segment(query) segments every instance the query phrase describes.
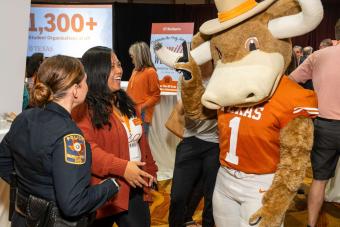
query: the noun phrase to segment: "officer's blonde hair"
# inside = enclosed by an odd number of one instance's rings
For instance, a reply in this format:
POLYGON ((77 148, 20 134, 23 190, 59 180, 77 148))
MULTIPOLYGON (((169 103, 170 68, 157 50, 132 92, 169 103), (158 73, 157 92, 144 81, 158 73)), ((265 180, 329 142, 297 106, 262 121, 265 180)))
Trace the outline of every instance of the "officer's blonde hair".
POLYGON ((31 92, 31 102, 33 106, 42 106, 50 102, 64 97, 67 91, 71 86, 75 84, 79 84, 84 78, 85 74, 83 66, 79 60, 75 58, 61 55, 56 55, 58 56, 51 57, 45 60, 41 65, 38 71, 37 76, 36 82, 31 92))

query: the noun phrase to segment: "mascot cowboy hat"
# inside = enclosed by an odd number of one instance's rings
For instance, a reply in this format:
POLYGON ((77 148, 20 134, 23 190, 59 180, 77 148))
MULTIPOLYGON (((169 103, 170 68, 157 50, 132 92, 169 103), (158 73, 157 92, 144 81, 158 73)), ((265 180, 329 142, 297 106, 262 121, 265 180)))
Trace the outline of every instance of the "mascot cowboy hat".
POLYGON ((261 12, 270 6, 275 0, 245 0, 247 1, 241 0, 215 0, 215 4, 218 11, 218 18, 210 20, 204 23, 200 28, 200 32, 204 34, 210 35, 224 30, 237 24, 261 12))

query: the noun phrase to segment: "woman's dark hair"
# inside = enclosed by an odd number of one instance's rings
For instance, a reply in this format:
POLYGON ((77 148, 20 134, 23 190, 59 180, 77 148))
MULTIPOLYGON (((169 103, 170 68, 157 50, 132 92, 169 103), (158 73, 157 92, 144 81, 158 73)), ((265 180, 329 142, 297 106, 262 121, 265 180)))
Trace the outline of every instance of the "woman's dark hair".
POLYGON ((35 73, 37 73, 38 70, 40 66, 44 59, 44 54, 42 53, 35 53, 30 57, 26 58, 26 77, 29 78, 33 77, 35 73))
POLYGON ((113 92, 108 88, 108 78, 110 74, 112 66, 111 59, 111 55, 113 52, 110 48, 99 46, 91 48, 84 53, 81 60, 84 66, 85 71, 87 75, 88 93, 87 92, 86 102, 90 111, 92 126, 98 129, 103 127, 104 125, 108 125, 111 129, 111 123, 109 122, 109 118, 113 111, 113 105, 118 108, 121 112, 123 114, 130 118, 137 115, 136 113, 133 101, 129 98, 125 91, 121 89, 113 92))

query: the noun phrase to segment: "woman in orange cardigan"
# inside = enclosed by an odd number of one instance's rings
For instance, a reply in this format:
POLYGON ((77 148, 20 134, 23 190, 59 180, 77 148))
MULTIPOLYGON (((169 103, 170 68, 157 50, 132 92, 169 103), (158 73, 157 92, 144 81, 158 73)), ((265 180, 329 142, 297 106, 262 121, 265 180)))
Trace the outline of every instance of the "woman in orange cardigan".
POLYGON ((156 182, 156 174, 157 168, 154 161, 146 138, 142 128, 142 123, 132 101, 123 90, 120 89, 120 81, 123 72, 119 61, 111 49, 104 47, 95 47, 90 49, 82 56, 82 60, 87 76, 87 82, 89 90, 84 104, 75 110, 72 115, 78 126, 83 132, 86 139, 91 145, 93 157, 92 170, 92 184, 97 184, 109 176, 116 178, 120 186, 120 190, 117 196, 109 201, 97 211, 97 218, 91 226, 102 227, 112 227, 113 223, 123 227, 150 227, 150 213, 147 201, 151 199, 149 194, 150 186, 156 182))
POLYGON ((138 42, 129 47, 129 53, 132 59, 132 63, 134 64, 134 69, 130 78, 127 89, 127 93, 133 100, 137 104, 137 109, 141 111, 142 118, 143 122, 143 127, 148 135, 149 125, 151 123, 154 109, 154 107, 160 98, 160 89, 158 77, 157 73, 154 66, 152 62, 150 50, 149 46, 144 42, 138 42))

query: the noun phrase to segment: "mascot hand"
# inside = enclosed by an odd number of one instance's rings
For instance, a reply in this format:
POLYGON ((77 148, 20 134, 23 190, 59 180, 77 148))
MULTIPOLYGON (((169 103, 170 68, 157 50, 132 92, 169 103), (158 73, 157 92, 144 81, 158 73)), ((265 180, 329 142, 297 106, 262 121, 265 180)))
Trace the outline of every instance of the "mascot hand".
POLYGON ((249 225, 254 226, 258 224, 259 222, 263 223, 264 222, 260 222, 265 219, 264 217, 268 216, 270 214, 267 209, 264 208, 266 207, 261 207, 260 209, 255 212, 257 213, 255 213, 250 217, 249 221, 249 225))
POLYGON ((262 207, 250 217, 249 222, 250 225, 255 225, 258 223, 260 227, 280 227, 284 219, 284 215, 295 195, 296 191, 291 190, 284 184, 282 184, 283 179, 282 179, 281 175, 276 175, 274 179, 271 187, 264 195, 262 199, 262 207))
POLYGON ((183 75, 184 80, 191 80, 194 75, 196 72, 200 73, 199 67, 195 62, 189 55, 189 54, 186 42, 184 41, 182 44, 183 54, 181 54, 175 53, 169 50, 165 47, 163 47, 161 43, 155 43, 154 46, 155 53, 162 63, 172 68, 176 69, 176 71, 183 75))
POLYGON ((259 227, 280 227, 282 222, 282 218, 281 217, 282 211, 278 211, 276 208, 272 209, 272 207, 264 206, 263 206, 255 213, 250 217, 249 221, 249 225, 254 226, 258 224, 259 227))
POLYGON ((258 227, 280 227, 283 221, 285 213, 291 201, 295 194, 296 193, 291 191, 283 185, 281 187, 273 188, 269 189, 263 196, 262 201, 263 206, 254 214, 250 217, 249 222, 250 225, 254 225, 259 224, 258 227))
POLYGON ((191 74, 191 70, 188 70, 186 62, 187 64, 189 61, 187 45, 185 41, 182 43, 183 55, 183 56, 178 59, 177 64, 175 64, 177 71, 178 72, 182 75, 185 80, 190 80, 192 78, 191 74))
POLYGON ((202 72, 200 67, 194 60, 189 53, 185 41, 182 45, 183 49, 183 53, 175 53, 171 51, 167 48, 163 46, 159 43, 154 44, 155 53, 161 62, 171 68, 175 69, 180 72, 183 76, 181 80, 181 99, 182 99, 185 116, 191 119, 195 120, 200 119, 200 120, 207 119, 216 118, 216 110, 208 110, 203 106, 201 102, 201 98, 205 90, 202 79, 202 72))

